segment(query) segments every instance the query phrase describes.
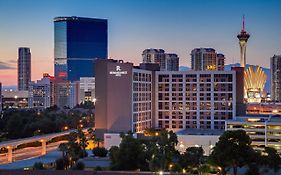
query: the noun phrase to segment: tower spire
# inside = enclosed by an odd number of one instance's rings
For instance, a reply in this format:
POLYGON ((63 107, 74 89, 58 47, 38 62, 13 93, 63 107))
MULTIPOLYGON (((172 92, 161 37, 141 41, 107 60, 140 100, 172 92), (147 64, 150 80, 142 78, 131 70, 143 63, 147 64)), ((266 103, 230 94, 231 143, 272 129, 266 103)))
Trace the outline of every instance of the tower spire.
POLYGON ((245 15, 243 15, 242 24, 242 32, 246 31, 245 30, 245 15))
POLYGON ((240 67, 245 67, 246 61, 246 48, 247 42, 250 36, 245 30, 245 15, 243 15, 242 22, 242 28, 240 34, 237 35, 238 39, 239 39, 240 51, 240 67))

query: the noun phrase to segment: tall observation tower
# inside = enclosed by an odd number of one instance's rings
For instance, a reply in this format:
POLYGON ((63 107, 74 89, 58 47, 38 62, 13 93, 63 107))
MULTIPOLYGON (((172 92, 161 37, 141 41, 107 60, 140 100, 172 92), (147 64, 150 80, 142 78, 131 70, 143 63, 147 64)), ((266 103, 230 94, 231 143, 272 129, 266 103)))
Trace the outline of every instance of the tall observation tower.
POLYGON ((237 35, 238 40, 239 38, 240 50, 240 67, 245 67, 246 61, 246 50, 247 42, 250 36, 245 30, 245 19, 243 15, 242 26, 242 28, 240 34, 237 35))

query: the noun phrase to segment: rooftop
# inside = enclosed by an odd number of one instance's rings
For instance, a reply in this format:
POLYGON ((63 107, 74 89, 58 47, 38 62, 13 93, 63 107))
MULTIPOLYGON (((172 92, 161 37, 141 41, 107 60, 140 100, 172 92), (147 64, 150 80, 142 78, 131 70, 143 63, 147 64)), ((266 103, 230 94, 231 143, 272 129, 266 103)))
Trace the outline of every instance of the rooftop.
POLYGON ((175 133, 178 135, 220 135, 225 131, 223 130, 206 129, 184 129, 186 130, 182 130, 175 133))
POLYGON ((107 19, 93 18, 81 17, 73 16, 69 17, 71 16, 59 16, 61 17, 56 17, 54 18, 54 22, 67 21, 78 21, 76 20, 83 21, 97 21, 95 22, 100 21, 98 22, 105 21, 103 22, 107 21, 107 19))

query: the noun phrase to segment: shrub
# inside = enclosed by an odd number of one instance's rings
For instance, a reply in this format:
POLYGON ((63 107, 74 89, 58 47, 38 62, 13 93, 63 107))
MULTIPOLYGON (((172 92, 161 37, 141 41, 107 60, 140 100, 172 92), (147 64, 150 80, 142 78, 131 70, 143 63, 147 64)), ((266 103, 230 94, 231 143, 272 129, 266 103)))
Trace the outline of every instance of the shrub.
POLYGON ((92 151, 94 155, 95 156, 102 157, 106 157, 108 152, 108 150, 107 150, 103 147, 99 148, 98 146, 96 149, 95 147, 92 151))
POLYGON ((96 166, 94 170, 97 171, 102 171, 102 168, 100 166, 96 166))
POLYGON ((75 165, 73 169, 76 170, 84 170, 85 166, 85 165, 82 161, 78 161, 75 165))
POLYGON ((41 162, 35 162, 33 166, 33 169, 36 170, 40 170, 44 169, 43 163, 41 162))
POLYGON ((62 158, 64 157, 60 158, 55 161, 56 165, 56 170, 62 170, 67 169, 65 168, 69 165, 69 161, 66 157, 62 158))

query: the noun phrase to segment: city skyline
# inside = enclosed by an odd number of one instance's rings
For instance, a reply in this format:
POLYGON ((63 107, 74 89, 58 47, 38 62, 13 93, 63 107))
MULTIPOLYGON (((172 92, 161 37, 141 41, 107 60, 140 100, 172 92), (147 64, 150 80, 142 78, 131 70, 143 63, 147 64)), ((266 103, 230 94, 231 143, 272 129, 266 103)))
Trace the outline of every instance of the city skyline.
POLYGON ((281 25, 279 21, 281 14, 278 10, 281 3, 273 0, 269 1, 245 1, 232 1, 226 3, 220 0, 214 1, 201 0, 199 1, 162 1, 158 0, 152 1, 130 1, 124 0, 116 2, 111 0, 102 1, 79 1, 75 0, 58 2, 54 1, 38 2, 33 0, 22 2, 13 0, 11 1, 0 1, 0 19, 4 24, 0 32, 0 80, 3 86, 16 85, 17 79, 17 71, 16 67, 18 47, 30 47, 32 54, 32 81, 42 78, 42 73, 47 72, 53 75, 54 43, 54 31, 53 18, 57 16, 76 16, 108 19, 109 22, 108 27, 109 32, 108 41, 109 58, 122 59, 137 64, 142 61, 142 50, 149 48, 162 48, 168 52, 172 52, 178 54, 180 61, 180 65, 190 67, 190 53, 192 49, 199 47, 211 47, 224 54, 226 58, 226 64, 235 63, 239 63, 239 45, 236 36, 241 31, 242 19, 243 14, 245 14, 245 28, 251 35, 247 48, 247 63, 267 67, 269 67, 271 57, 275 54, 280 54, 280 49, 277 44, 281 42, 280 32, 281 30, 281 25))

